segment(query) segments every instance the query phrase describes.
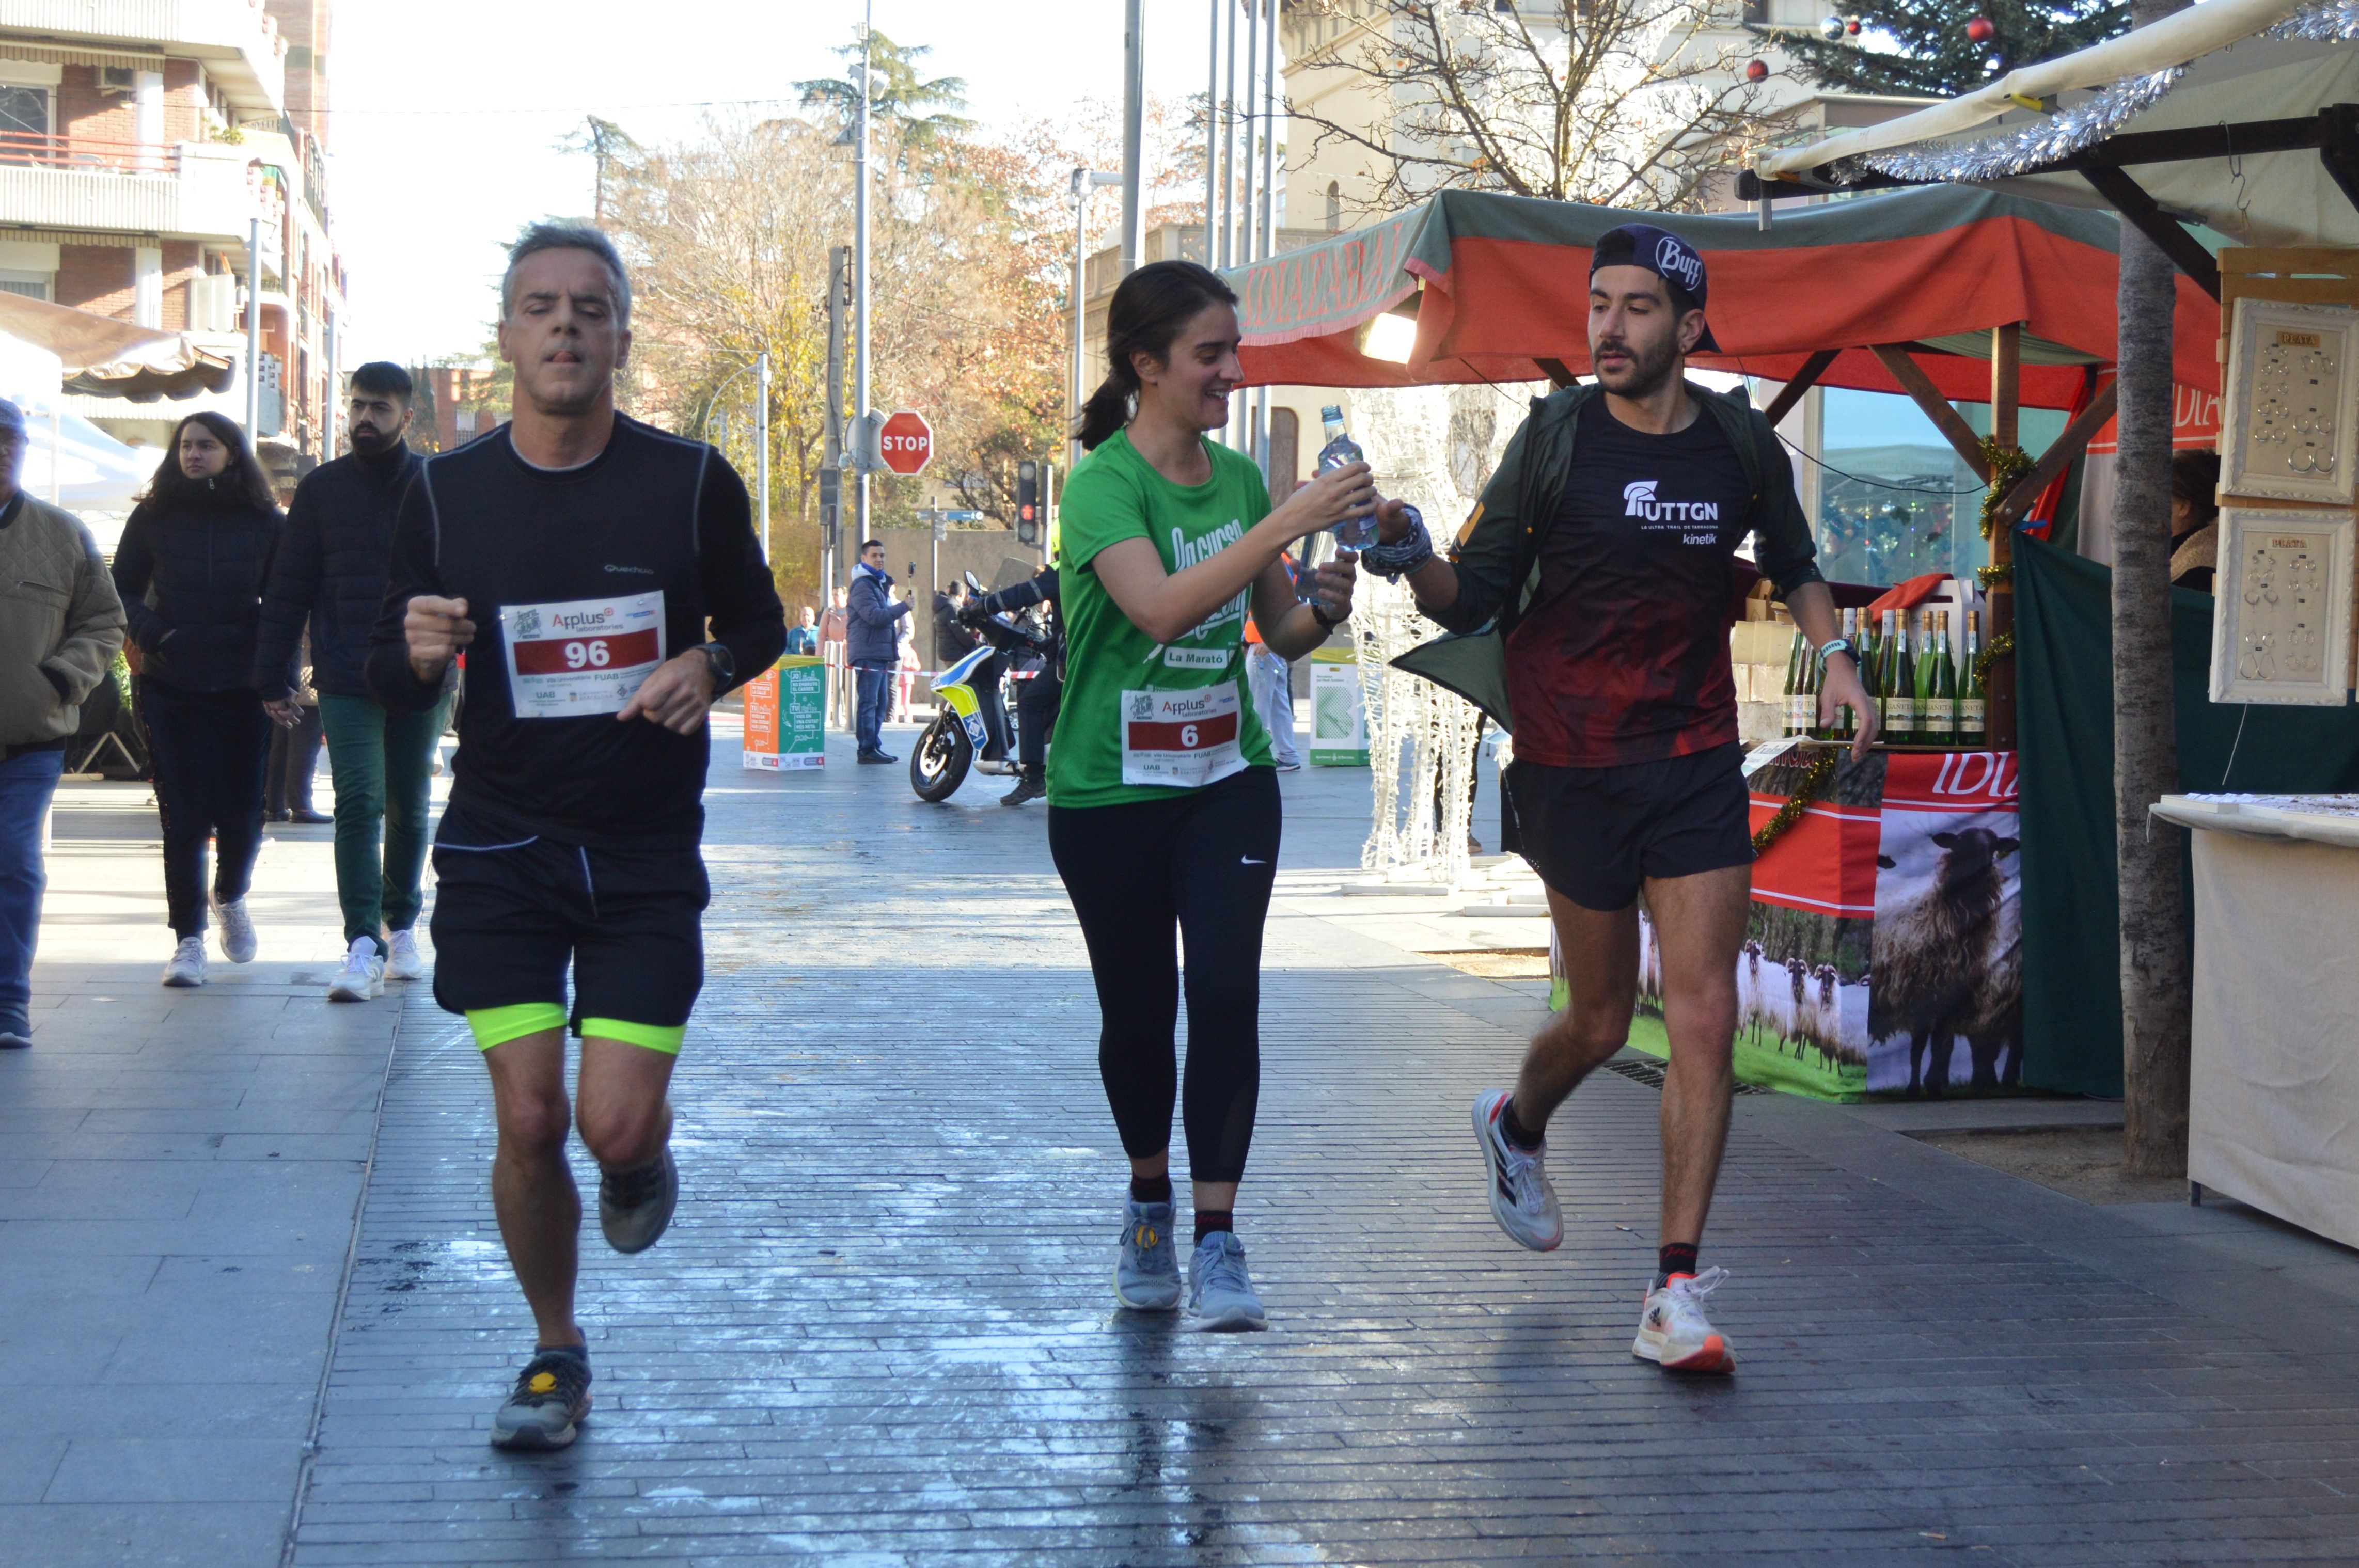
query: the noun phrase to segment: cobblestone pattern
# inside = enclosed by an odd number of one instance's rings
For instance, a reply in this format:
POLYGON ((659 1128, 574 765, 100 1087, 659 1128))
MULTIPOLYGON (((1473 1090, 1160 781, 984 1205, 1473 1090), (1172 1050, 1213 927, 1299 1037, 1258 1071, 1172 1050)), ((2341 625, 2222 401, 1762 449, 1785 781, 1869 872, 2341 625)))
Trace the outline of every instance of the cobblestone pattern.
POLYGON ((1939 1552, 2010 1564, 2352 1562, 2359 1439, 2352 1343, 2275 1338, 2266 1299, 2232 1325, 1832 1163, 1740 1120, 1705 1257, 1735 1271, 1715 1309, 1744 1358, 1734 1380, 1676 1380, 1628 1355, 1654 1231, 1657 1094, 1612 1074, 1585 1086, 1551 1130, 1568 1240, 1548 1258, 1518 1252, 1489 1222, 1465 1108, 1479 1087, 1506 1079, 1518 1044, 1484 982, 1413 966, 1313 919, 1272 923, 1261 1120, 1238 1222, 1274 1320, 1266 1336, 1200 1336, 1108 1311, 1123 1167, 1094 1073, 1095 1005, 1034 814, 917 806, 895 772, 819 779, 750 780, 713 803, 713 973, 679 1076, 682 1210, 669 1237, 636 1260, 586 1243, 582 1315, 592 1336, 598 1409, 572 1451, 521 1459, 485 1447, 487 1420, 530 1336, 490 1215, 488 1096, 464 1032, 414 998, 402 1032, 316 1461, 290 1558, 300 1566, 591 1559, 901 1564, 1878 1563, 1939 1552))

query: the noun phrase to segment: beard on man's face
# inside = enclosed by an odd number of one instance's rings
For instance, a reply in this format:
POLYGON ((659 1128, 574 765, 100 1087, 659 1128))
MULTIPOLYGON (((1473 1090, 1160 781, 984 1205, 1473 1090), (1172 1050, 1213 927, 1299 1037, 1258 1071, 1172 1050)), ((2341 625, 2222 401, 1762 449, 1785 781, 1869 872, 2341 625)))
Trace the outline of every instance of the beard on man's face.
POLYGON ((1613 372, 1601 367, 1596 372, 1599 384, 1608 392, 1626 398, 1642 399, 1659 390, 1673 376, 1680 360, 1677 340, 1677 316, 1672 317, 1669 330, 1650 341, 1637 341, 1616 334, 1603 338, 1592 346, 1593 363, 1610 348, 1627 357, 1627 362, 1613 372))

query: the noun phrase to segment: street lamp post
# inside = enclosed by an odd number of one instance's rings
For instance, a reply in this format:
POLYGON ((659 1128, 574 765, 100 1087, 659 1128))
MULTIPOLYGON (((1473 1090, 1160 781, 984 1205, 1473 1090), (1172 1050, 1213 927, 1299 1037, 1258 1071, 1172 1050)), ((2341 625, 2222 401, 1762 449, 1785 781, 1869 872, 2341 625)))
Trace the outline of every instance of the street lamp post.
POLYGON ((1068 470, 1079 460, 1078 438, 1071 432, 1079 423, 1082 405, 1087 395, 1083 350, 1086 302, 1086 211, 1091 189, 1121 184, 1123 176, 1076 168, 1071 178, 1071 192, 1075 208, 1076 234, 1071 290, 1072 330, 1071 367, 1069 381, 1069 431, 1068 470))
POLYGON ((869 231, 868 206, 873 2, 864 8, 863 47, 855 163, 854 351, 854 452, 856 534, 864 540, 869 534, 870 480, 867 422, 870 392, 868 353, 869 333, 869 231))

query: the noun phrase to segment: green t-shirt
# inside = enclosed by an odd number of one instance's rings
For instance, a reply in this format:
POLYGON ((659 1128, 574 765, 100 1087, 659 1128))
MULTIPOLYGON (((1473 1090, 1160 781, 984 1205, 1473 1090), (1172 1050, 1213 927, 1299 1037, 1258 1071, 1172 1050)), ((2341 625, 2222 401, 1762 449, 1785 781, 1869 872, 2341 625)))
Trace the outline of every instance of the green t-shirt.
POLYGON ((1250 588, 1169 647, 1157 644, 1122 612, 1090 566, 1106 546, 1135 536, 1152 542, 1168 573, 1176 573, 1239 541, 1270 509, 1264 479, 1249 457, 1206 440, 1212 477, 1201 486, 1180 486, 1161 476, 1118 431, 1073 467, 1060 502, 1060 608, 1067 638, 1066 681, 1049 763, 1049 797, 1055 806, 1086 807, 1167 798, 1247 766, 1272 766, 1269 741, 1245 689, 1243 643, 1250 588))

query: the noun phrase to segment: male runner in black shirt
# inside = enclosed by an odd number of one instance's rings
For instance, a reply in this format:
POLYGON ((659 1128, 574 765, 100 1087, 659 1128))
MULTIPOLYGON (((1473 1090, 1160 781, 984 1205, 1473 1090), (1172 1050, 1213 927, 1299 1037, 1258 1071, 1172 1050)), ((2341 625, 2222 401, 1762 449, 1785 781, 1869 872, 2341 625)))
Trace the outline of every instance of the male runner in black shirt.
POLYGON ((596 230, 539 225, 512 249, 498 337, 516 380, 512 424, 420 467, 397 519, 387 599, 372 640, 367 679, 387 708, 418 711, 439 700, 461 650, 468 653, 452 794, 436 837, 436 1000, 467 1017, 492 1076, 499 1136, 492 1186, 504 1240, 538 1325, 538 1349, 494 1422, 492 1442, 518 1448, 563 1447, 589 1406, 590 1366, 573 1308, 581 1205, 563 1154, 571 1115, 601 1168, 600 1217, 607 1241, 623 1253, 645 1249, 667 1226, 677 1195, 667 1088, 701 978, 701 913, 710 895, 700 851, 711 702, 777 660, 785 643, 784 613, 753 532, 745 487, 719 453, 617 415, 612 378, 630 348, 628 282, 612 244, 596 230), (577 1108, 566 1102, 564 1035, 582 1036, 577 1108))
POLYGON ((1473 1108, 1497 1223, 1521 1245, 1546 1251, 1561 1242, 1561 1215, 1541 1163, 1546 1120, 1582 1079, 1627 1043, 1639 964, 1636 900, 1643 889, 1661 947, 1670 1061, 1662 1100, 1663 1183, 1658 1265, 1633 1353, 1677 1370, 1729 1371, 1734 1355, 1704 1316, 1700 1301, 1725 1274, 1695 1267, 1729 1121, 1737 957, 1746 927, 1752 853, 1726 633, 1733 551, 1747 534, 1802 631, 1828 654, 1821 715, 1847 703, 1863 719, 1854 755, 1864 755, 1875 725, 1776 437, 1742 395, 1723 398, 1684 382, 1686 355, 1716 349, 1704 316, 1708 286, 1701 256, 1667 230, 1632 223, 1605 234, 1593 253, 1588 335, 1596 384, 1564 388, 1545 401, 1513 440, 1450 559, 1434 557, 1411 514, 1396 501, 1381 514, 1382 546, 1363 557, 1373 569, 1407 572, 1422 611, 1453 632, 1472 632, 1495 617, 1502 633, 1516 756, 1506 779, 1525 851, 1545 883, 1570 983, 1571 1005, 1533 1040, 1514 1091, 1486 1091, 1473 1108))

